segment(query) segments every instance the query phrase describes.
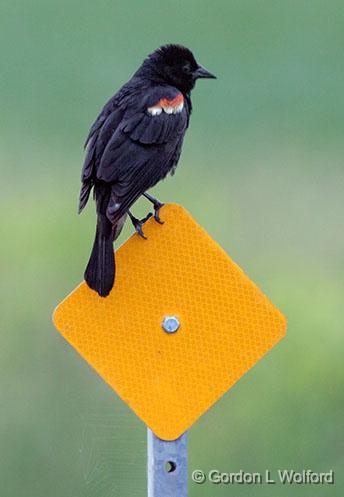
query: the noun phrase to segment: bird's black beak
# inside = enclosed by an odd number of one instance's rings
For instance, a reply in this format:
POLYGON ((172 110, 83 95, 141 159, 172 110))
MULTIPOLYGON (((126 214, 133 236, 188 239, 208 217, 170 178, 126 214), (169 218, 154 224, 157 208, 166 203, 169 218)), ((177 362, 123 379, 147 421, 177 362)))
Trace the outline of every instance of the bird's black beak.
POLYGON ((217 79, 216 78, 216 76, 211 73, 202 66, 200 64, 194 74, 196 79, 201 78, 217 79))

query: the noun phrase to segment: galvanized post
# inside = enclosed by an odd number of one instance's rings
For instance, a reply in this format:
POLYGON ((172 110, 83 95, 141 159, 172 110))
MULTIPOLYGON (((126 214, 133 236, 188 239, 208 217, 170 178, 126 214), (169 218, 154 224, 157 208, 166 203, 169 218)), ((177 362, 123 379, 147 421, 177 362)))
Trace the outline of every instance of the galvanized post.
POLYGON ((174 441, 168 441, 162 440, 155 436, 151 430, 147 428, 147 435, 148 457, 147 463, 148 477, 148 497, 187 497, 188 493, 188 478, 187 455, 187 432, 174 441))

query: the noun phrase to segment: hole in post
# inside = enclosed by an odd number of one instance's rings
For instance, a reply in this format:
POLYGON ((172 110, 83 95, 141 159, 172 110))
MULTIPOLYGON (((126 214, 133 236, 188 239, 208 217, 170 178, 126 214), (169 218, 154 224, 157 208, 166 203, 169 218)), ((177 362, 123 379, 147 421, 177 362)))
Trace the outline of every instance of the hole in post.
POLYGON ((176 463, 172 461, 167 461, 165 464, 165 471, 168 473, 174 472, 176 468, 176 463))

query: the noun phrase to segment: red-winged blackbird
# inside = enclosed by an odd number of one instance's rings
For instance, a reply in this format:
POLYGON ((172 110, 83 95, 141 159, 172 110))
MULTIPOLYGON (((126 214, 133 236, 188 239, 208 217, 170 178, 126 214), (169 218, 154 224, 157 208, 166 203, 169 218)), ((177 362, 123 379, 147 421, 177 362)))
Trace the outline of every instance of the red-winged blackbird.
POLYGON ((134 75, 107 103, 92 126, 86 141, 86 156, 82 172, 82 185, 80 194, 79 213, 84 208, 93 187, 97 211, 96 235, 91 255, 84 276, 88 286, 104 297, 108 295, 113 286, 115 277, 115 264, 113 248, 113 241, 119 236, 128 213, 139 235, 143 236, 142 225, 152 214, 141 220, 136 219, 129 210, 133 203, 142 195, 153 203, 155 220, 160 222, 159 209, 163 204, 146 192, 169 173, 173 174, 180 156, 184 135, 188 126, 192 107, 190 94, 198 78, 216 78, 212 74, 197 63, 191 51, 181 45, 164 45, 148 56, 134 75))

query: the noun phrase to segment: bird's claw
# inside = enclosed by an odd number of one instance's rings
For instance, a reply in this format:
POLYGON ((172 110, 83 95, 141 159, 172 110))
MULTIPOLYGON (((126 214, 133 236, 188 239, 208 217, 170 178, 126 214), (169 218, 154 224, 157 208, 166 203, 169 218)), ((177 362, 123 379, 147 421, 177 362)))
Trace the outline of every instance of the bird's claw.
POLYGON ((158 201, 157 201, 153 203, 154 211, 154 217, 155 221, 159 223, 160 224, 164 224, 164 222, 165 221, 161 220, 159 213, 160 213, 160 209, 164 206, 164 204, 158 201))
POLYGON ((164 205, 164 204, 154 197, 146 192, 142 194, 153 204, 154 212, 154 220, 160 224, 164 224, 164 221, 162 221, 159 215, 160 208, 161 209, 164 205))
POLYGON ((139 219, 135 218, 134 216, 130 216, 134 227, 138 235, 144 239, 148 239, 147 238, 144 234, 142 227, 147 220, 154 215, 150 212, 144 217, 145 218, 139 219))

